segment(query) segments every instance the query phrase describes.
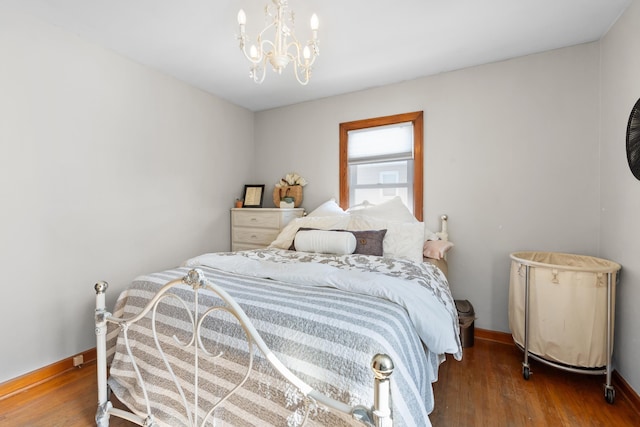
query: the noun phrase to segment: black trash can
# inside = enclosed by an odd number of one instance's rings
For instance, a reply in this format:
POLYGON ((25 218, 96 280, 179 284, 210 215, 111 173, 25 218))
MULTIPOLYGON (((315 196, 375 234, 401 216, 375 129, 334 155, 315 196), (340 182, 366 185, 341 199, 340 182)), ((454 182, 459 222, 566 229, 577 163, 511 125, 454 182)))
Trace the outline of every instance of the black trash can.
POLYGON ((460 340, 463 348, 468 347, 472 347, 474 344, 474 329, 475 313, 472 304, 467 300, 455 300, 456 309, 458 313, 460 329, 460 340))

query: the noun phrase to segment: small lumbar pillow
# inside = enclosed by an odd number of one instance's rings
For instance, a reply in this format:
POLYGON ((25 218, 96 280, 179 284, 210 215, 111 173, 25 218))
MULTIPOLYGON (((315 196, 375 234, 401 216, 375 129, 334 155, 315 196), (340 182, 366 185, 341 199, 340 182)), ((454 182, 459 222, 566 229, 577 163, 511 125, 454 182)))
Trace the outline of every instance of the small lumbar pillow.
POLYGON ((339 216, 309 217, 308 216, 294 219, 287 224, 281 231, 277 237, 269 246, 270 248, 289 249, 292 245, 296 234, 300 228, 311 228, 324 230, 341 229, 346 228, 350 217, 347 215, 341 215, 339 216))
POLYGON ((351 254, 355 251, 357 243, 356 238, 352 233, 339 231, 313 230, 302 230, 297 232, 294 241, 296 251, 333 254, 344 255, 351 254))

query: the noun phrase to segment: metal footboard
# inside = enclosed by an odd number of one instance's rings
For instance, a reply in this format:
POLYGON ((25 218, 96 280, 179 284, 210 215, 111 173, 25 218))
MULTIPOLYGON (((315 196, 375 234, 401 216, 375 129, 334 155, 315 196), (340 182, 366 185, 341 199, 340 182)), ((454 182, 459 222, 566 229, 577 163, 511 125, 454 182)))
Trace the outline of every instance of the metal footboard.
MULTIPOLYGON (((132 353, 127 336, 128 328, 151 312, 151 316, 155 343, 167 370, 170 374, 179 393, 191 427, 205 426, 215 411, 219 407, 245 383, 251 374, 253 365, 253 346, 257 347, 272 366, 308 400, 349 415, 364 425, 379 427, 392 427, 390 380, 394 366, 390 357, 379 353, 372 358, 371 367, 374 374, 374 400, 372 409, 362 406, 351 406, 327 396, 314 389, 294 374, 276 357, 263 340, 244 311, 225 290, 207 280, 200 269, 192 269, 185 277, 168 282, 151 300, 138 315, 128 318, 118 318, 106 311, 105 295, 108 285, 105 281, 95 284, 96 298, 95 325, 97 357, 98 407, 96 414, 96 426, 101 427, 108 427, 111 414, 142 426, 154 427, 159 425, 153 417, 152 404, 147 393, 147 388, 132 353), (204 319, 216 311, 223 311, 233 316, 243 329, 248 343, 250 356, 246 373, 239 383, 209 409, 203 419, 198 419, 198 355, 202 353, 212 357, 217 357, 208 352, 202 343, 200 332, 204 319), (189 314, 193 329, 191 340, 183 343, 174 337, 180 346, 193 349, 195 378, 193 402, 188 402, 184 392, 161 346, 155 328, 157 306, 165 298, 177 298, 189 314), (146 402, 146 415, 142 416, 113 407, 109 399, 107 380, 107 356, 106 339, 108 322, 118 325, 123 333, 126 348, 130 358, 146 402), (227 305, 211 307, 199 315, 198 293, 200 289, 206 289, 215 293, 227 305), (192 315, 185 302, 176 295, 168 291, 181 284, 189 285, 193 290, 195 316, 192 315)), ((307 422, 308 410, 302 425, 307 422)))

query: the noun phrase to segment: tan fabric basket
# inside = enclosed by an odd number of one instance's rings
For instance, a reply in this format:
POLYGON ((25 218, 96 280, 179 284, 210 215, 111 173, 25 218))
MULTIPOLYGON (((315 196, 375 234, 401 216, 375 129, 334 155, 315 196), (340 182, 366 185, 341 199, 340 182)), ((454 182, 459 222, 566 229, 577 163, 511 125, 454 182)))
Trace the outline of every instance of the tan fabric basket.
POLYGON ((620 265, 611 261, 588 256, 547 252, 518 252, 511 255, 511 263, 509 297, 509 324, 515 342, 524 348, 525 292, 526 266, 530 266, 529 277, 530 295, 529 308, 530 318, 528 342, 530 352, 548 360, 582 368, 598 368, 607 365, 607 274, 612 274, 611 331, 612 338, 615 303, 615 281, 620 265))
POLYGON ((280 201, 285 197, 292 197, 294 200, 294 207, 298 208, 301 204, 303 199, 303 187, 299 185, 292 186, 275 187, 273 194, 273 201, 275 206, 278 207, 280 206, 280 201))

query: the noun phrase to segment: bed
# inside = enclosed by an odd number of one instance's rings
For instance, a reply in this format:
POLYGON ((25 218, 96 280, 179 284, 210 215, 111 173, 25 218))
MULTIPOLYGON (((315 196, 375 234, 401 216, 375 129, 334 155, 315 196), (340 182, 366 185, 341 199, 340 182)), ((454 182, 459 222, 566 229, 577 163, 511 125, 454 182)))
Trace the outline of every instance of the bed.
POLYGON ((398 220, 397 208, 389 218, 389 206, 372 211, 331 214, 325 205, 286 226, 269 248, 235 252, 202 254, 182 262, 179 267, 138 277, 119 297, 111 314, 105 307, 106 282, 96 284, 96 326, 98 361, 98 426, 108 426, 111 414, 142 425, 173 426, 341 426, 364 425, 428 426, 434 400, 431 384, 438 379, 438 368, 447 353, 462 359, 457 313, 443 270, 423 258, 426 253, 442 260, 449 246, 445 226, 438 234, 424 231, 424 224, 408 217, 398 220), (108 396, 113 393, 129 410, 115 409, 108 396), (407 242, 419 241, 419 251, 407 242), (360 248, 352 251, 354 237, 360 248))

